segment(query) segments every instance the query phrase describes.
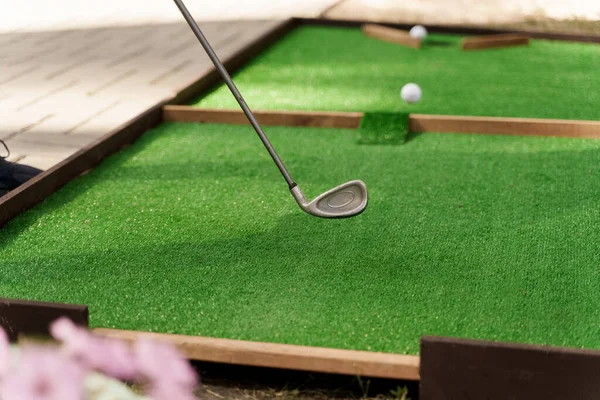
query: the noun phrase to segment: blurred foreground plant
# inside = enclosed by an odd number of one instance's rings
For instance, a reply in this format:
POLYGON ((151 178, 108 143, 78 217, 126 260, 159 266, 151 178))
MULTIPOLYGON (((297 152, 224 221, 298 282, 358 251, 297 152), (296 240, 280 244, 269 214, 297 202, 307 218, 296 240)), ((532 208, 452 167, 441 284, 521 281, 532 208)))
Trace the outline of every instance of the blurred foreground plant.
POLYGON ((187 360, 180 355, 176 348, 168 344, 141 337, 131 346, 122 341, 97 336, 65 319, 56 320, 50 327, 51 335, 62 345, 50 344, 26 343, 20 346, 11 346, 5 332, 0 327, 0 400, 90 400, 108 397, 117 399, 139 399, 140 397, 126 387, 121 381, 138 384, 147 389, 147 393, 152 400, 197 400, 193 393, 198 383, 197 375, 187 360), (108 396, 107 391, 115 392, 108 396))

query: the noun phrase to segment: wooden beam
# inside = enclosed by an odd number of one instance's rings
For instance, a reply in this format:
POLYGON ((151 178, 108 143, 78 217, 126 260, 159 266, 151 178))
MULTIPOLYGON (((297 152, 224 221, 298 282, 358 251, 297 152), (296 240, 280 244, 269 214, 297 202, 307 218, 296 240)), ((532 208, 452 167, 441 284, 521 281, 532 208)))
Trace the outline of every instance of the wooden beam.
MULTIPOLYGON (((364 113, 304 111, 264 111, 257 110, 252 111, 261 125, 296 126, 334 128, 357 128, 364 113)), ((250 124, 241 110, 233 110, 203 109, 191 106, 166 105, 163 109, 163 117, 165 121, 193 122, 210 123, 245 124, 250 124)))
POLYGON ((489 35, 468 37, 463 39, 461 45, 463 50, 475 50, 523 45, 529 45, 529 36, 521 34, 514 33, 512 34, 505 34, 489 35))
POLYGON ((493 400, 516 399, 600 399, 600 351, 505 343, 440 337, 422 337, 420 350, 421 358, 421 374, 419 399, 425 400, 454 399, 486 399, 493 400))
POLYGON ((302 346, 190 336, 106 329, 95 329, 94 333, 104 336, 129 341, 133 341, 140 337, 147 337, 168 342, 176 345, 187 358, 192 360, 225 363, 252 366, 288 369, 379 378, 419 380, 419 356, 404 355, 302 346))
POLYGON ((561 120, 547 119, 517 118, 489 117, 433 115, 411 114, 409 124, 410 132, 470 133, 477 134, 494 134, 536 136, 550 136, 600 139, 600 121, 561 120))
POLYGON ((11 341, 15 341, 22 335, 49 336, 49 325, 60 317, 65 317, 70 319, 75 323, 84 327, 88 327, 88 307, 84 305, 32 301, 17 299, 0 298, 0 325, 8 335, 11 341))
MULTIPOLYGON (((410 114, 409 123, 410 132, 418 133, 427 132, 451 133, 491 134, 534 136, 550 136, 600 139, 600 121, 564 120, 523 118, 460 116, 416 114, 410 114)), ((346 128, 354 129, 358 128, 364 113, 354 112, 286 111, 258 111, 254 111, 259 122, 264 125, 346 128)), ((191 106, 166 105, 163 109, 165 121, 238 124, 248 124, 246 117, 241 110, 204 109, 191 106)))
POLYGON ((381 25, 373 24, 364 24, 362 27, 362 31, 366 36, 385 41, 417 49, 421 49, 421 39, 417 39, 410 36, 409 32, 404 30, 396 29, 381 25))

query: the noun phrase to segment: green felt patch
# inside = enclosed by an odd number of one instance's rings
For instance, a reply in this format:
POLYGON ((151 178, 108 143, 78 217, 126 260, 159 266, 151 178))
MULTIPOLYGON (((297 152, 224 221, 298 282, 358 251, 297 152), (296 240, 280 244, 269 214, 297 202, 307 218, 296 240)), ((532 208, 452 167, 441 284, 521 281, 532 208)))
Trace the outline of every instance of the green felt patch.
POLYGON ((309 199, 351 178, 364 180, 369 190, 369 208, 361 215, 350 219, 330 220, 308 216, 299 209, 269 156, 250 126, 165 123, 33 208, 0 229, 0 294, 5 297, 88 304, 92 326, 411 354, 419 353, 419 337, 425 334, 600 349, 600 261, 598 247, 600 240, 600 141, 554 138, 426 133, 415 138, 409 146, 357 146, 354 129, 269 127, 268 136, 309 199))
POLYGON ((409 113, 368 112, 362 118, 359 126, 357 144, 403 144, 409 132, 409 113))

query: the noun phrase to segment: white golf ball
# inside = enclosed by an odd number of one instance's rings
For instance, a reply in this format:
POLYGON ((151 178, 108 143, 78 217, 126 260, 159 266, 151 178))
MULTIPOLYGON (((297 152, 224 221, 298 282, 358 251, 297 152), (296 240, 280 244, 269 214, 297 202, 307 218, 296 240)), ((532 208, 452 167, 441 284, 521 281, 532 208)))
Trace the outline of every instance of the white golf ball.
POLYGON ((401 97, 405 102, 410 103, 415 103, 419 101, 422 97, 422 93, 421 89, 417 84, 413 83, 408 83, 402 87, 401 92, 401 97))
POLYGON ((417 39, 423 39, 427 36, 427 32, 426 28, 421 25, 416 25, 411 28, 409 32, 410 36, 417 39))

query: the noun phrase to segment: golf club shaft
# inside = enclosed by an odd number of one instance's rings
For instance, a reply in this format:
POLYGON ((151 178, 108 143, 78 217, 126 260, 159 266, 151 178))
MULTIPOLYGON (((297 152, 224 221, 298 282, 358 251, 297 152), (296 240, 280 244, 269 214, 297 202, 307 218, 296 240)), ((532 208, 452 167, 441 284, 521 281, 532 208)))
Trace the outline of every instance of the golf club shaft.
POLYGON ((282 174, 291 189, 297 185, 293 180, 267 137, 232 80, 229 74, 210 45, 186 7, 181 0, 174 0, 175 3, 190 27, 198 39, 213 63, 239 104, 251 124, 258 135, 282 174))

